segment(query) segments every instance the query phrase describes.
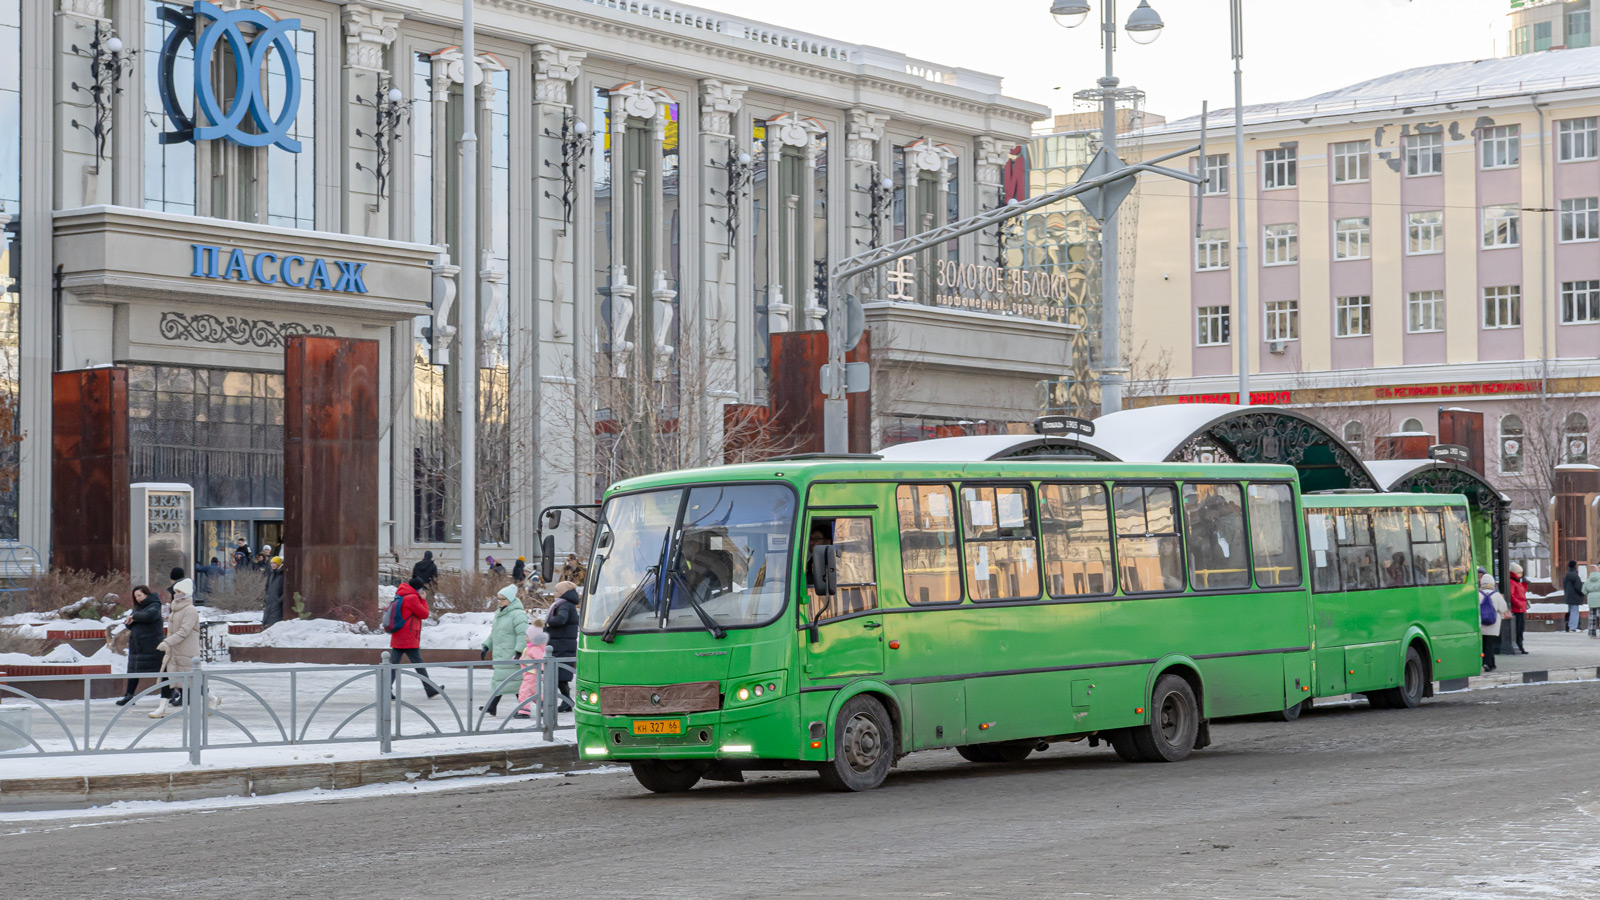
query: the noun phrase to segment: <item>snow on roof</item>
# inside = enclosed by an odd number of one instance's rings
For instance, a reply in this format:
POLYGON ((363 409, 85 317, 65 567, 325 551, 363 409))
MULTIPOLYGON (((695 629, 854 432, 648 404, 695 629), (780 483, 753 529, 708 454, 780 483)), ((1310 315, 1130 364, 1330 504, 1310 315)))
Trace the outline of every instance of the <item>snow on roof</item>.
POLYGON ((1226 404, 1177 404, 1126 410, 1099 417, 1095 421, 1096 432, 1093 443, 1120 460, 1132 462, 1163 462, 1191 436, 1218 420, 1239 411, 1240 407, 1226 404))
MULTIPOLYGON (((1488 483, 1473 470, 1463 466, 1436 460, 1424 459, 1400 459, 1398 460, 1366 460, 1365 465, 1374 477, 1378 490, 1382 492, 1391 492, 1394 486, 1417 472, 1432 468, 1441 468, 1456 469, 1470 473, 1478 480, 1488 483)), ((1503 494, 1499 494, 1503 501, 1509 502, 1509 498, 1503 494)))
MULTIPOLYGON (((1600 46, 1525 54, 1506 58, 1472 60, 1406 69, 1298 100, 1245 106, 1245 122, 1255 124, 1320 115, 1522 95, 1552 91, 1600 87, 1600 46)), ((1142 131, 1145 137, 1193 131, 1199 127, 1198 115, 1168 122, 1142 131)), ((1233 109, 1211 111, 1211 124, 1233 122, 1233 109)))
POLYGON ((1003 435, 963 436, 916 441, 883 448, 877 452, 885 460, 901 462, 977 462, 1007 457, 1027 447, 1045 442, 1070 447, 1076 445, 1092 451, 1099 449, 1092 439, 1073 440, 1060 438, 1044 438, 1035 434, 1009 434, 1003 435))

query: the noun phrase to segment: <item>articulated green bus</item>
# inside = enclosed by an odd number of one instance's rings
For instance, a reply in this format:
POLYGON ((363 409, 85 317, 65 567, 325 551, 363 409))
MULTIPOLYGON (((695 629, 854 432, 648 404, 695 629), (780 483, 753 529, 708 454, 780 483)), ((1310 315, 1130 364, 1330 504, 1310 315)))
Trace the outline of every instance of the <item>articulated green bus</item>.
POLYGON ((643 786, 661 792, 687 790, 702 778, 739 781, 751 769, 811 769, 838 790, 875 788, 900 755, 951 746, 973 762, 1016 761, 1052 741, 1107 742, 1125 760, 1173 761, 1209 744, 1212 718, 1268 713, 1293 717, 1310 697, 1361 691, 1385 705, 1415 705, 1434 679, 1465 677, 1481 668, 1463 498, 1452 496, 1316 494, 1302 502, 1295 469, 1261 465, 1133 464, 1038 460, 945 464, 837 457, 788 460, 664 474, 620 482, 607 494, 590 570, 577 666, 577 734, 582 757, 629 762, 643 786), (1405 581, 1384 582, 1397 552, 1405 554, 1405 581))

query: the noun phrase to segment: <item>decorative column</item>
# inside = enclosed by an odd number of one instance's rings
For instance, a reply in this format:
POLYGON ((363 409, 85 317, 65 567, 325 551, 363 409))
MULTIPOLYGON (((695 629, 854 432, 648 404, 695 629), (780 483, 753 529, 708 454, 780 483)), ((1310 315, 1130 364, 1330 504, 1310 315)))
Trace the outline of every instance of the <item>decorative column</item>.
MULTIPOLYGON (((876 184, 889 175, 887 169, 880 166, 881 146, 888 115, 856 108, 848 111, 846 158, 846 181, 848 188, 844 207, 847 232, 847 255, 854 255, 884 243, 889 233, 892 206, 888 204, 873 205, 872 198, 881 191, 876 184)), ((854 291, 864 300, 884 297, 881 267, 868 279, 858 280, 854 291)), ((837 285, 836 290, 852 290, 849 285, 837 285)))
MULTIPOLYGON (((771 283, 781 286, 790 299, 801 301, 801 314, 798 330, 819 330, 825 310, 820 307, 812 276, 815 258, 813 215, 815 176, 819 146, 816 138, 826 133, 824 127, 815 119, 801 117, 798 113, 785 113, 766 122, 768 182, 777 216, 781 217, 771 231, 780 244, 769 253, 769 260, 775 274, 771 283), (798 150, 804 159, 805 171, 799 179, 787 178, 785 152, 789 147, 798 150), (783 193, 795 179, 803 182, 800 193, 783 193)), ((782 313, 787 317, 791 310, 787 303, 782 313)), ((772 331, 789 330, 777 328, 775 319, 772 331)))
POLYGON ((115 96, 107 82, 110 72, 102 64, 101 85, 96 85, 94 57, 98 53, 104 59, 110 52, 96 36, 109 39, 112 35, 111 20, 105 16, 105 0, 60 0, 60 13, 55 18, 55 91, 54 140, 56 161, 55 204, 58 209, 106 203, 111 201, 113 143, 107 138, 102 148, 96 137, 96 126, 108 129, 112 122, 99 116, 100 105, 108 110, 118 102, 139 104, 139 97, 131 93, 115 96))
POLYGON ((696 318, 684 332, 697 335, 704 382, 703 397, 697 399, 698 426, 689 432, 695 435, 699 459, 711 461, 712 448, 726 445, 725 416, 719 409, 750 394, 752 365, 737 365, 738 358, 753 359, 742 329, 751 328, 751 312, 737 303, 739 237, 743 222, 747 221, 751 167, 749 156, 737 136, 738 115, 747 86, 706 79, 699 84, 700 138, 698 157, 702 182, 711 187, 701 205, 701 265, 703 292, 698 310, 685 303, 684 310, 696 318))
POLYGON ((669 360, 675 348, 666 343, 676 292, 668 288, 665 267, 665 223, 661 221, 644 222, 644 210, 659 208, 662 173, 662 153, 671 95, 660 89, 650 89, 641 82, 628 82, 609 91, 613 172, 612 245, 615 249, 612 277, 612 341, 614 370, 620 376, 632 372, 639 400, 645 385, 660 377, 662 359, 669 360), (630 159, 627 137, 629 119, 649 120, 652 139, 645 160, 630 159), (648 285, 650 306, 643 316, 629 294, 620 305, 616 296, 620 285, 637 293, 648 285), (655 364, 636 372, 630 364, 629 353, 648 342, 655 364), (628 283, 631 262, 633 282, 628 283))
POLYGON ((357 129, 369 137, 376 129, 376 104, 381 102, 391 83, 385 63, 386 51, 396 38, 401 15, 357 4, 344 6, 342 13, 345 50, 342 72, 343 126, 344 222, 348 232, 381 239, 390 237, 389 217, 382 214, 382 204, 374 171, 378 168, 377 150, 371 139, 356 135, 357 129), (357 98, 364 98, 368 104, 357 103, 357 98))

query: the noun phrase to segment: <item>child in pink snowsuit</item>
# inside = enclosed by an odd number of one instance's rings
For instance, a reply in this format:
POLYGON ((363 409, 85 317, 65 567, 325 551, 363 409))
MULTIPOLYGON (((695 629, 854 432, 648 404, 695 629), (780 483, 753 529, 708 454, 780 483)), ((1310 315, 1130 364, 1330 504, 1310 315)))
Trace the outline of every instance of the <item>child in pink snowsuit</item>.
MULTIPOLYGON (((518 707, 517 718, 530 718, 533 709, 538 706, 540 694, 540 678, 543 668, 535 666, 524 669, 521 686, 518 693, 518 707)), ((521 660, 540 660, 545 659, 549 637, 536 623, 527 628, 527 644, 521 660)))

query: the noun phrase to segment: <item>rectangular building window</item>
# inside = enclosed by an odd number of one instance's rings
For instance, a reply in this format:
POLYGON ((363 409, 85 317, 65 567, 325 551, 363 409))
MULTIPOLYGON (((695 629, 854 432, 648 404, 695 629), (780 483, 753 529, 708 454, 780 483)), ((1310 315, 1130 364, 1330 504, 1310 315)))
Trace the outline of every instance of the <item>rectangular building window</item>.
MULTIPOLYGON (((309 230, 315 229, 316 155, 316 33, 305 28, 288 33, 288 39, 295 49, 300 75, 299 113, 290 127, 289 136, 300 142, 302 151, 294 154, 275 145, 267 147, 267 224, 309 230)), ((265 96, 274 109, 288 89, 284 60, 277 51, 268 55, 265 96)))
POLYGON ((1364 259, 1371 257, 1370 217, 1357 217, 1336 220, 1334 238, 1334 257, 1339 260, 1364 259))
POLYGON ((1483 289, 1483 324, 1484 329, 1515 328, 1521 326, 1522 297, 1519 285, 1487 287, 1483 289))
POLYGON ((411 85, 411 96, 418 101, 411 104, 412 119, 408 133, 412 151, 412 242, 428 244, 433 242, 433 207, 434 185, 433 146, 432 62, 428 54, 422 53, 413 58, 411 85))
POLYGON ((1198 270, 1229 268, 1229 236, 1227 228, 1202 230, 1196 242, 1196 266, 1198 270))
POLYGON ((1245 544, 1245 527, 1241 488, 1236 484, 1206 484, 1186 483, 1182 487, 1191 587, 1198 591, 1249 588, 1250 584, 1249 564, 1245 544))
POLYGON ((905 595, 908 604, 931 604, 960 602, 962 595, 953 492, 948 485, 900 485, 896 494, 905 595))
POLYGON ((1293 223, 1265 226, 1263 244, 1263 265, 1290 265, 1298 261, 1298 225, 1293 223))
POLYGON ((1041 591, 1031 503, 1031 489, 1028 485, 964 486, 961 491, 964 520, 964 546, 968 595, 975 601, 1037 598, 1041 591))
POLYGON ((1181 542, 1177 529, 1175 488, 1165 485, 1117 485, 1114 489, 1118 563, 1122 588, 1126 594, 1182 591, 1184 582, 1181 542))
POLYGON ((1530 52, 1530 30, 1528 26, 1518 26, 1513 33, 1513 55, 1521 55, 1530 52))
POLYGON ((1208 180, 1205 186, 1205 195, 1219 195, 1228 193, 1229 175, 1229 156, 1225 154, 1213 154, 1205 156, 1204 174, 1208 180))
POLYGON ((1407 309, 1408 333, 1423 333, 1440 332, 1444 330, 1444 292, 1440 290, 1412 292, 1408 295, 1407 309))
POLYGON ((1408 213, 1408 238, 1407 251, 1408 255, 1420 255, 1442 253, 1444 249, 1443 233, 1444 223, 1442 210, 1408 213))
POLYGON ((1600 280, 1583 280, 1577 281, 1563 282, 1561 286, 1561 324, 1580 324, 1600 322, 1600 280))
POLYGON ((1566 39, 1565 44, 1568 49, 1577 49, 1591 46, 1591 9, 1574 9, 1566 14, 1566 39))
POLYGON ((1560 201, 1560 225, 1559 240, 1563 243, 1579 242, 1600 240, 1600 198, 1585 198, 1565 199, 1560 201))
POLYGON ((1482 249, 1490 249, 1516 247, 1520 245, 1520 208, 1515 204, 1486 206, 1483 209, 1482 249))
MULTIPOLYGON (((144 66, 144 148, 143 197, 145 209, 191 215, 196 214, 196 144, 192 142, 162 144, 159 137, 171 127, 156 89, 160 76, 161 49, 174 26, 160 16, 160 8, 165 7, 178 11, 185 5, 175 2, 150 2, 145 4, 144 29, 144 52, 139 56, 144 66)), ((175 89, 181 102, 192 110, 194 66, 192 41, 181 41, 178 45, 173 71, 175 89)))
POLYGON ((1480 161, 1483 169, 1492 169, 1514 167, 1520 163, 1520 126, 1516 125, 1485 127, 1480 131, 1480 161))
POLYGON ((1371 296, 1337 297, 1335 305, 1335 337, 1358 337, 1371 335, 1371 296))
POLYGON ((1532 50, 1536 52, 1549 50, 1553 43, 1553 21, 1545 21, 1532 24, 1532 50))
POLYGON ((1299 339, 1299 313, 1297 300, 1271 301, 1265 304, 1265 330, 1264 341, 1293 341, 1299 339))
POLYGON ((1409 177, 1435 175, 1442 173, 1442 135, 1438 133, 1428 133, 1409 136, 1403 139, 1405 158, 1405 173, 1409 177))
POLYGON ((1249 487, 1248 496, 1252 556, 1257 587, 1289 587, 1299 585, 1302 581, 1293 490, 1288 484, 1254 484, 1249 487))
POLYGON ((1197 345, 1202 346, 1227 345, 1230 341, 1230 312, 1227 306, 1207 306, 1197 309, 1197 345))
POLYGON ((1110 594, 1115 590, 1112 578, 1113 564, 1107 490, 1101 484, 1069 485, 1046 484, 1040 487, 1040 506, 1044 564, 1045 586, 1050 596, 1059 598, 1110 594))
POLYGON ((1597 116, 1564 120, 1556 122, 1559 161, 1563 162, 1594 159, 1600 156, 1600 136, 1597 131, 1597 116))
POLYGON ((1291 146, 1262 151, 1262 185, 1264 189, 1273 189, 1291 187, 1297 185, 1297 147, 1291 146))
POLYGON ((1331 146, 1331 165, 1334 183, 1344 183, 1365 182, 1369 180, 1370 141, 1356 141, 1336 143, 1331 146))

